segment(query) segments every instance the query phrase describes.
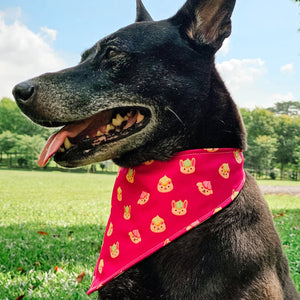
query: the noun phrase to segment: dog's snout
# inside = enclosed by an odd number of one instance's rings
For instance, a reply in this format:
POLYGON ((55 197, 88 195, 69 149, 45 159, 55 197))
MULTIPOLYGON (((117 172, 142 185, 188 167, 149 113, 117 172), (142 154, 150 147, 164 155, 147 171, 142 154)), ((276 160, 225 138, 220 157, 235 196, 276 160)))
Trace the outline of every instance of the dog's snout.
POLYGON ((27 101, 31 98, 34 92, 34 87, 31 83, 27 82, 22 82, 15 86, 12 92, 14 96, 16 101, 26 102, 27 101))

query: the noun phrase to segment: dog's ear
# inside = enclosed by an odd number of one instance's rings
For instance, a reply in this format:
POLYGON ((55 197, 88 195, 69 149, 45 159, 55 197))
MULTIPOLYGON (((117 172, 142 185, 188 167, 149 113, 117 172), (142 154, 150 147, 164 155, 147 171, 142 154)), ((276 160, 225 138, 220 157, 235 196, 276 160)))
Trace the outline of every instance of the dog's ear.
POLYGON ((231 34, 231 17, 235 3, 235 0, 188 0, 175 16, 170 19, 172 23, 176 24, 180 29, 183 35, 199 43, 210 45, 217 50, 222 46, 223 40, 231 34))
POLYGON ((136 20, 134 21, 138 22, 149 21, 153 21, 152 17, 150 15, 143 4, 141 0, 136 0, 137 13, 136 20))

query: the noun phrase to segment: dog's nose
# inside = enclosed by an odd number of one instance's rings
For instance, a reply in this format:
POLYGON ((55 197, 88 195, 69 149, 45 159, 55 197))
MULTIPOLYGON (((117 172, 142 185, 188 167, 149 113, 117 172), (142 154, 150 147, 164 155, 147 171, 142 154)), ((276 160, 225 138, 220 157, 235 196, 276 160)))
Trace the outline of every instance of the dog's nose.
POLYGON ((34 86, 28 82, 25 81, 25 82, 20 83, 14 87, 12 92, 14 96, 16 101, 19 101, 24 102, 29 100, 33 94, 34 92, 34 86))

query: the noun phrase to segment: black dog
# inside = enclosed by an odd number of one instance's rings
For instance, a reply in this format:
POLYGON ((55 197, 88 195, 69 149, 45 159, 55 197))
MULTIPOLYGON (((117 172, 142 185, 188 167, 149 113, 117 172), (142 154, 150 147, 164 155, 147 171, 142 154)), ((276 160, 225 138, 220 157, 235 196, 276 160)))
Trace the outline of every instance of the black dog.
MULTIPOLYGON (((17 85, 13 92, 19 106, 33 121, 44 126, 68 126, 49 141, 40 159, 40 165, 44 165, 55 151, 55 161, 66 167, 75 167, 112 158, 119 166, 132 167, 149 160, 167 160, 179 151, 203 148, 246 148, 246 135, 240 115, 215 67, 214 58, 216 52, 231 32, 231 16, 236 0, 188 0, 175 16, 167 20, 154 22, 140 1, 137 0, 137 18, 135 23, 107 37, 85 52, 79 65, 59 72, 46 74, 17 85)), ((268 208, 253 178, 247 174, 246 183, 238 198, 229 206, 208 220, 133 267, 103 287, 99 293, 99 299, 249 299, 300 299, 290 277, 287 260, 284 254, 268 208)))

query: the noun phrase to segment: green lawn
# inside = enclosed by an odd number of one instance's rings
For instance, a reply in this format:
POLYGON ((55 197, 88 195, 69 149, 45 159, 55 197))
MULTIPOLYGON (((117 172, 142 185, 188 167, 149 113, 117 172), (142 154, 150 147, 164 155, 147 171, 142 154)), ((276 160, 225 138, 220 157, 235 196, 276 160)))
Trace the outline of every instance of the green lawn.
POLYGON ((289 186, 300 186, 300 181, 295 181, 279 180, 257 180, 260 185, 272 185, 289 186))
POLYGON ((6 171, 0 170, 0 272, 0 299, 14 299, 18 296, 25 294, 26 298, 39 299, 96 299, 96 294, 89 298, 85 294, 91 282, 94 266, 98 258, 100 245, 109 212, 110 196, 115 175, 104 175, 63 173, 55 172, 6 171), (74 280, 82 272, 86 273, 82 283, 78 283, 74 280), (60 273, 55 271, 56 266, 63 268, 60 273), (47 233, 50 235, 39 235, 38 231, 47 233))
MULTIPOLYGON (((86 296, 86 292, 92 280, 93 269, 99 254, 100 245, 109 213, 110 197, 115 175, 83 174, 52 172, 18 171, 0 170, 0 291, 1 299, 15 299, 19 296, 25 295, 24 299, 96 299, 96 293, 90 297, 86 296), (76 282, 76 277, 82 272, 86 272, 82 282, 76 282)), ((300 250, 299 232, 300 216, 300 197, 270 195, 266 197, 275 216, 274 220, 286 252, 289 259, 293 278, 300 290, 299 256, 300 250)))
POLYGON ((280 237, 283 247, 288 259, 292 278, 296 285, 296 286, 300 292, 300 255, 299 257, 300 249, 300 197, 293 197, 289 195, 265 195, 265 199, 266 199, 272 211, 273 216, 275 225, 280 237))

